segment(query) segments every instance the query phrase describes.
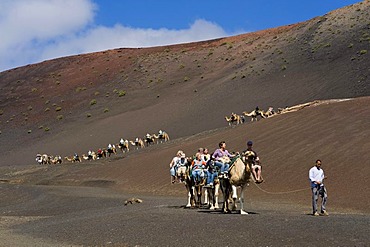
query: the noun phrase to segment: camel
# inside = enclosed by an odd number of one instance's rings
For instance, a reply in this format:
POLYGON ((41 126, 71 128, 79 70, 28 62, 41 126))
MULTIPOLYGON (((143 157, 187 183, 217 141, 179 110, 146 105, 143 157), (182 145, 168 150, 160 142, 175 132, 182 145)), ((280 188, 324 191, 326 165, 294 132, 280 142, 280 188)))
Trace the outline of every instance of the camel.
POLYGON ((170 139, 169 135, 165 132, 164 131, 160 131, 158 135, 158 136, 154 134, 153 136, 157 139, 157 144, 159 140, 162 144, 163 140, 165 142, 170 140, 170 139))
POLYGON ((184 172, 180 172, 180 174, 179 178, 180 182, 185 184, 185 189, 186 187, 188 197, 187 199, 187 203, 185 207, 188 208, 195 207, 196 203, 196 200, 194 190, 195 192, 194 184, 194 180, 190 177, 191 164, 193 160, 192 158, 188 157, 187 159, 187 163, 185 167, 186 167, 184 172))
POLYGON ((251 165, 247 159, 247 163, 244 163, 240 157, 241 156, 237 156, 234 160, 230 167, 229 172, 229 178, 225 178, 221 179, 221 188, 223 192, 224 197, 223 210, 224 213, 229 213, 236 210, 237 189, 238 185, 241 189, 240 196, 239 201, 240 199, 240 214, 248 214, 244 210, 244 190, 247 185, 251 179, 251 168, 250 170, 251 165), (229 208, 229 198, 232 191, 232 196, 233 206, 231 211, 229 208))
POLYGON ((262 111, 262 115, 266 118, 267 118, 275 114, 275 112, 273 108, 274 107, 269 107, 269 108, 266 112, 262 111))
POLYGON ((104 157, 107 157, 107 150, 103 148, 104 149, 98 149, 97 154, 97 159, 100 159, 104 157))
POLYGON ((155 143, 156 136, 154 135, 147 134, 145 137, 145 142, 147 147, 148 146, 155 143))
POLYGON ((266 117, 263 111, 259 111, 253 110, 252 112, 248 112, 244 111, 243 114, 246 116, 251 117, 251 121, 253 122, 254 120, 257 121, 258 121, 258 118, 256 117, 261 116, 261 118, 266 118, 266 117))
POLYGON ((73 163, 76 162, 82 162, 81 158, 78 156, 79 157, 71 156, 72 157, 65 156, 67 157, 63 157, 68 161, 73 163))
POLYGON ((128 142, 132 143, 130 144, 136 147, 136 149, 143 148, 145 147, 144 141, 140 138, 136 138, 135 142, 131 140, 128 142))
POLYGON ((110 158, 111 154, 117 154, 115 145, 112 145, 110 146, 109 147, 106 151, 106 152, 110 158))
POLYGON ((52 164, 61 164, 62 162, 62 157, 60 155, 56 155, 55 157, 50 160, 52 164))
POLYGON ((36 160, 39 165, 47 164, 49 159, 48 155, 46 154, 40 155, 42 154, 37 154, 36 156, 36 160))
POLYGON ((44 164, 55 164, 56 162, 54 163, 54 159, 58 157, 52 158, 54 157, 46 154, 40 155, 42 154, 38 154, 37 153, 36 160, 40 165, 44 164))
POLYGON ((82 158, 85 160, 96 160, 97 158, 97 156, 95 152, 93 150, 90 155, 88 155, 82 154, 82 158))
POLYGON ((231 117, 229 117, 225 116, 225 119, 228 123, 230 127, 234 122, 236 125, 244 123, 243 122, 242 117, 240 115, 233 113, 231 113, 231 117))
POLYGON ((121 153, 129 152, 129 142, 128 140, 124 140, 123 144, 122 142, 120 142, 117 144, 118 148, 123 152, 121 153))
POLYGON ((64 157, 66 161, 67 160, 69 162, 74 162, 74 160, 73 156, 71 157, 66 156, 64 157))

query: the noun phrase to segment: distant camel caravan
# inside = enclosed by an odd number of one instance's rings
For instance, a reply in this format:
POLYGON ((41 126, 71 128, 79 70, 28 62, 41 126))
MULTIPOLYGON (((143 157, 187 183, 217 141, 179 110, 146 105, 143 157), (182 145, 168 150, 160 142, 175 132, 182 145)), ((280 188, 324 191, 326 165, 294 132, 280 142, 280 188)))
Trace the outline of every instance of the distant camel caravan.
POLYGON ((55 157, 45 154, 41 155, 42 154, 37 154, 36 157, 36 161, 39 165, 48 164, 60 164, 62 163, 62 159, 60 155, 56 155, 55 157))
POLYGON ((258 117, 265 118, 267 118, 274 115, 275 113, 273 107, 268 107, 270 108, 266 111, 260 110, 257 106, 256 109, 250 112, 245 111, 240 115, 233 113, 232 112, 230 117, 226 116, 225 115, 225 120, 227 121, 229 126, 235 124, 237 125, 245 122, 245 116, 247 117, 251 117, 251 122, 256 121, 258 121, 258 117))
MULTIPOLYGON (((97 152, 89 150, 87 154, 82 154, 81 157, 75 153, 74 155, 70 156, 65 156, 64 159, 69 162, 77 162, 97 160, 111 156, 112 154, 117 155, 117 149, 121 150, 123 154, 130 151, 129 145, 135 146, 136 149, 143 148, 152 144, 157 144, 171 140, 169 136, 165 131, 159 130, 158 135, 154 134, 147 134, 144 139, 137 137, 134 141, 130 140, 126 140, 122 138, 120 139, 119 143, 115 144, 109 144, 107 148, 98 148, 97 152)), ((36 154, 36 161, 39 165, 50 164, 61 164, 63 159, 58 155, 54 157, 46 154, 40 155, 42 154, 36 154)))

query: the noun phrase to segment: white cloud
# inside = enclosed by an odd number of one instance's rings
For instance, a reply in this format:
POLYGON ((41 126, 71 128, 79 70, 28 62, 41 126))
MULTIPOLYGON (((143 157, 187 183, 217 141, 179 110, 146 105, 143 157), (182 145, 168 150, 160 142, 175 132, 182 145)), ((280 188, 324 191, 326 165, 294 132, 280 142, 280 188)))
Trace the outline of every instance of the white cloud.
POLYGON ((146 47, 190 42, 211 39, 229 35, 218 25, 202 19, 197 20, 187 29, 177 30, 163 29, 142 29, 129 27, 119 24, 112 27, 98 26, 93 25, 94 16, 97 8, 91 0, 2 0, 0 4, 0 30, 1 34, 0 49, 0 71, 14 67, 49 59, 88 52, 92 52, 124 47, 146 47))
POLYGON ((188 29, 180 30, 171 30, 163 28, 158 30, 150 29, 138 29, 117 25, 112 28, 100 26, 89 30, 85 33, 81 35, 78 35, 59 41, 55 44, 51 45, 44 50, 43 59, 50 57, 61 56, 68 54, 84 53, 124 47, 128 48, 141 47, 147 47, 182 43, 212 39, 218 37, 228 36, 220 27, 215 24, 202 20, 197 20, 188 29))

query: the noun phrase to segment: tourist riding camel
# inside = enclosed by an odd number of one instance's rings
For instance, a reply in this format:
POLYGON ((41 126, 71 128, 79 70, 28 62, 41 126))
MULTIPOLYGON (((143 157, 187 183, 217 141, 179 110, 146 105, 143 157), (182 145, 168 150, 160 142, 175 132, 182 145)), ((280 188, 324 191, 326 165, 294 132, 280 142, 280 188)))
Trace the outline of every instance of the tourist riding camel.
POLYGON ((129 152, 129 142, 128 140, 124 140, 122 137, 117 145, 118 147, 122 152, 122 153, 129 152))
POLYGON ((247 112, 245 111, 242 113, 246 116, 251 117, 251 121, 258 121, 258 116, 260 116, 262 118, 266 118, 266 117, 263 112, 263 111, 260 110, 258 106, 251 112, 247 112))
POLYGON ((162 143, 163 141, 165 142, 170 140, 170 137, 169 136, 165 131, 159 130, 158 136, 157 136, 154 134, 153 136, 157 139, 162 143))
POLYGON ((115 145, 113 145, 109 143, 107 148, 107 152, 109 157, 112 155, 110 154, 116 154, 116 149, 115 145))
POLYGON ((156 139, 154 135, 150 135, 148 132, 145 137, 145 142, 147 146, 148 146, 155 143, 155 139, 156 139))
POLYGON ((87 155, 83 154, 82 153, 82 158, 85 160, 96 160, 97 158, 97 156, 95 152, 90 150, 89 150, 87 155))
POLYGON ((234 113, 233 114, 232 112, 230 117, 225 116, 225 118, 229 125, 232 125, 234 122, 236 125, 244 123, 243 122, 242 117, 234 113))
POLYGON ((171 161, 169 165, 170 169, 171 181, 171 183, 175 183, 177 181, 176 178, 177 171, 178 167, 178 162, 181 158, 182 156, 186 156, 185 155, 182 150, 179 150, 176 155, 171 161))
POLYGON ((271 116, 275 114, 275 112, 273 108, 274 107, 269 107, 267 111, 265 112, 263 112, 263 114, 266 118, 271 116))
POLYGON ((186 172, 188 163, 188 159, 187 161, 185 153, 182 153, 180 157, 181 158, 177 160, 176 168, 177 166, 176 173, 176 180, 181 183, 185 181, 186 172))
POLYGON ((36 162, 40 165, 44 164, 43 163, 42 155, 41 154, 37 154, 36 157, 36 162))
POLYGON ((234 157, 235 155, 230 154, 226 149, 226 145, 225 141, 223 141, 219 143, 219 148, 215 150, 212 156, 212 158, 214 161, 214 165, 220 168, 220 175, 221 177, 225 177, 227 178, 228 169, 229 169, 230 158, 234 157))
POLYGON ((252 149, 253 143, 252 141, 248 141, 247 144, 247 148, 243 153, 244 162, 247 162, 252 165, 251 166, 253 177, 256 183, 262 183, 263 181, 262 174, 261 176, 262 169, 260 160, 256 152, 252 149))
POLYGON ((204 171, 205 169, 206 175, 206 185, 203 187, 213 187, 215 178, 218 176, 218 173, 215 168, 213 159, 212 161, 211 159, 211 155, 208 153, 208 149, 206 148, 204 148, 202 156, 202 160, 205 161, 206 165, 204 171))
POLYGON ((62 157, 60 155, 56 155, 52 160, 51 158, 51 163, 54 164, 61 164, 62 162, 62 157))
POLYGON ((136 146, 136 149, 145 147, 144 141, 140 138, 137 137, 135 140, 135 141, 130 140, 131 145, 136 146))
POLYGON ((205 176, 204 173, 203 169, 204 169, 206 165, 205 161, 202 160, 201 155, 200 153, 196 153, 195 158, 193 161, 192 166, 192 176, 194 180, 195 184, 201 184, 205 176))
POLYGON ((76 153, 71 157, 66 156, 65 159, 70 162, 74 163, 75 162, 81 162, 81 158, 79 157, 77 153, 76 153))
POLYGON ((106 157, 106 154, 100 147, 97 151, 97 159, 101 159, 103 156, 106 157))

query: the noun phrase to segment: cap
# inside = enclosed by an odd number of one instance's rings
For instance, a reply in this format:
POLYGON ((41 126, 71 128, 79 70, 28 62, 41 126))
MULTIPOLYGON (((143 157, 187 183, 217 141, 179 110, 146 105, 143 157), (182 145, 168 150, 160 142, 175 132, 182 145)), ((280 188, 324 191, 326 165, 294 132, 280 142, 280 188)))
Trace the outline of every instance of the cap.
POLYGON ((247 144, 247 145, 252 146, 253 144, 253 142, 252 141, 248 141, 247 144))

